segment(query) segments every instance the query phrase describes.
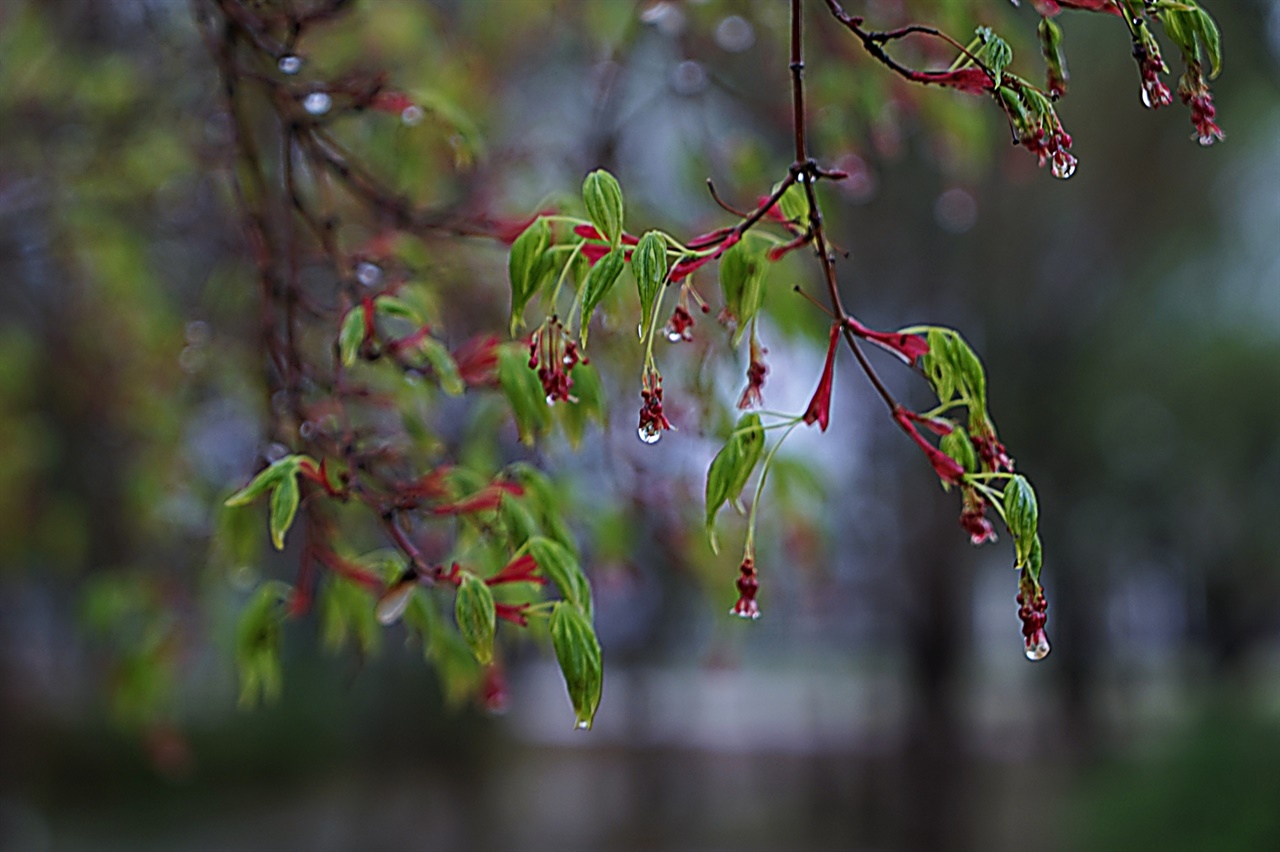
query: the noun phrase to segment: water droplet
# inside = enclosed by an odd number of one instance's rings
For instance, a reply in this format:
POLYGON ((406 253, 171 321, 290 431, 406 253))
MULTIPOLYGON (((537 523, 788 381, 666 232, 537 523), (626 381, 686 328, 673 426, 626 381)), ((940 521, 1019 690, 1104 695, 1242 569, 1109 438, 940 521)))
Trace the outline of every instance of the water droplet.
POLYGON ((637 329, 637 334, 639 339, 643 340, 644 336, 644 331, 643 324, 638 324, 637 329))
POLYGON ((355 272, 356 278, 360 284, 366 287, 373 287, 379 282, 382 272, 380 267, 376 264, 366 261, 362 261, 357 266, 355 272))
POLYGON ((311 115, 322 115, 328 112, 332 104, 332 100, 329 94, 318 90, 307 95, 303 102, 304 109, 311 115))
POLYGON ((1148 89, 1145 86, 1140 89, 1141 95, 1141 99, 1144 106, 1149 109, 1152 108, 1152 103, 1148 89))
POLYGON ((649 425, 638 427, 638 436, 640 441, 646 444, 651 445, 657 443, 661 437, 661 429, 655 426, 649 425))
POLYGON ((730 609, 730 614, 746 620, 757 620, 760 616, 760 609, 748 610, 735 607, 730 609))
POLYGON ((574 726, 575 730, 586 731, 591 729, 592 722, 587 719, 577 719, 574 726))
POLYGON ((300 437, 305 440, 309 440, 315 436, 317 430, 316 425, 313 421, 308 420, 303 422, 299 428, 300 437))
POLYGON ((546 395, 546 404, 553 407, 556 401, 554 397, 550 395, 546 395))
POLYGON ((1051 172, 1055 178, 1066 180, 1070 178, 1075 174, 1077 166, 1077 160, 1073 157, 1070 158, 1054 159, 1051 166, 1051 172))
POLYGON ((378 601, 375 608, 375 616, 379 623, 385 626, 393 624, 400 619, 410 602, 416 583, 411 580, 396 585, 387 591, 378 601))
POLYGON ((1216 140, 1213 135, 1203 135, 1198 138, 1199 145, 1206 147, 1212 146, 1216 140))
POLYGON ((665 330, 666 337, 669 342, 674 343, 680 342, 684 339, 683 334, 673 328, 669 327, 665 330))
POLYGON ((289 448, 278 442, 273 442, 264 449, 263 453, 263 457, 268 463, 272 463, 289 454, 289 448))
POLYGON ((1050 646, 1047 638, 1042 633, 1038 641, 1033 644, 1028 644, 1025 650, 1025 654, 1028 660, 1033 662, 1043 660, 1050 652, 1050 646))
POLYGON ((288 54, 281 57, 278 62, 278 69, 283 73, 287 75, 296 75, 301 69, 303 61, 298 55, 288 54))
POLYGON ((420 124, 423 120, 425 115, 424 110, 419 106, 415 105, 411 105, 403 109, 400 117, 403 124, 411 127, 420 124))

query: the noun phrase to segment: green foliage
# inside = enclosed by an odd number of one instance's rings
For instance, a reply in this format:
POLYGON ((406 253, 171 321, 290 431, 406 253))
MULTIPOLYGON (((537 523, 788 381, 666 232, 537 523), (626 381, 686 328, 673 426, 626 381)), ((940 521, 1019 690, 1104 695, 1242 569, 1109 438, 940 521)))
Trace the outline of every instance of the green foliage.
POLYGON ((569 603, 560 602, 553 608, 550 624, 551 639, 576 717, 576 727, 584 729, 591 727, 601 699, 603 683, 602 654, 589 615, 569 603))
POLYGON ((708 470, 705 493, 705 525, 709 543, 714 552, 718 552, 719 548, 716 532, 716 517, 721 507, 727 502, 736 501, 750 476, 760 459, 764 448, 764 432, 759 414, 751 413, 741 417, 729 439, 714 458, 708 470))

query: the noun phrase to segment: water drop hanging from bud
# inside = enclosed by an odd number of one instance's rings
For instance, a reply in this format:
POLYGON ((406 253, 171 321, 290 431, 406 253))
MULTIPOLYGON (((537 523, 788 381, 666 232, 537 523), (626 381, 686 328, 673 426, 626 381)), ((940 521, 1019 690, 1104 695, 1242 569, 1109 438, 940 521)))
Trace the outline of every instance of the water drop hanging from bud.
POLYGON ((647 424, 638 428, 638 436, 640 441, 648 445, 656 444, 661 439, 661 428, 654 424, 647 424))
POLYGON ((672 343, 677 343, 685 339, 683 334, 669 325, 665 330, 667 340, 672 343))
POLYGON ((586 731, 591 729, 591 721, 586 719, 578 719, 574 726, 575 730, 586 731))
POLYGON ((318 116, 327 113, 332 105, 330 94, 319 91, 308 94, 303 102, 303 107, 309 114, 318 116))
POLYGON ((1025 653, 1027 659, 1034 662, 1042 660, 1050 653, 1051 648, 1046 636, 1042 629, 1038 634, 1032 637, 1028 637, 1026 644, 1025 653))
POLYGON ((303 63, 301 57, 292 54, 288 54, 281 57, 278 62, 278 68, 280 72, 289 75, 296 75, 300 70, 303 63))
POLYGON ((1055 178, 1066 180, 1073 176, 1077 167, 1077 162, 1074 157, 1054 158, 1051 167, 1051 172, 1055 178))
POLYGON ((400 117, 401 122, 406 126, 412 127, 416 126, 422 122, 425 116, 424 110, 420 106, 414 105, 410 105, 402 110, 400 117))

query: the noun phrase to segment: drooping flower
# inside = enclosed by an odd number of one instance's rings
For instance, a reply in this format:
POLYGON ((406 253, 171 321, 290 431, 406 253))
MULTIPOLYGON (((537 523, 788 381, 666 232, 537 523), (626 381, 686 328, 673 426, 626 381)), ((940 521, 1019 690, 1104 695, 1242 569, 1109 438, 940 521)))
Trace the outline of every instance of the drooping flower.
POLYGON ((1225 135, 1216 122, 1216 108, 1199 64, 1189 64, 1179 83, 1178 93, 1181 101, 1189 107, 1192 123, 1195 129, 1192 137, 1206 147, 1224 139, 1225 135))
POLYGON ((660 377, 656 377, 648 381, 641 391, 643 402, 639 412, 638 435, 641 441, 647 444, 656 443, 660 438, 662 432, 673 428, 663 412, 662 390, 660 377))
POLYGON ((760 610, 756 598, 759 586, 753 558, 747 555, 740 566, 740 575, 735 584, 739 594, 739 598, 730 611, 731 614, 747 619, 757 619, 760 615, 760 610))
POLYGON ((1139 66, 1141 82, 1141 98, 1144 106, 1150 109, 1156 109, 1172 104, 1172 95, 1167 85, 1161 80, 1160 75, 1168 70, 1153 39, 1147 38, 1135 43, 1134 56, 1139 66))
POLYGON ((1029 583, 1024 581, 1016 600, 1019 605, 1018 615, 1022 623, 1022 634, 1024 638, 1024 651, 1027 658, 1032 661, 1042 660, 1050 651, 1050 646, 1045 629, 1047 618, 1047 602, 1039 585, 1033 580, 1029 583))
POLYGON ((803 417, 804 422, 809 425, 817 422, 821 431, 826 431, 829 422, 834 370, 834 364, 841 328, 840 323, 833 323, 830 331, 828 348, 823 370, 817 387, 803 417))
POLYGON ((752 335, 750 346, 751 360, 746 372, 748 383, 737 404, 738 409, 745 409, 763 404, 762 391, 768 369, 763 360, 763 355, 767 352, 752 335))
POLYGON ((576 400, 570 393, 573 383, 570 373, 579 362, 585 363, 578 351, 578 345, 566 331, 562 323, 553 315, 530 337, 530 355, 528 366, 536 372, 549 404, 561 401, 575 402, 576 400))
POLYGON ((680 304, 674 310, 664 329, 664 333, 670 342, 689 341, 693 340, 692 329, 695 324, 693 317, 684 305, 680 304))
POLYGON ((971 543, 976 546, 989 541, 993 542, 997 540, 996 532, 990 520, 985 517, 986 500, 972 488, 965 488, 962 511, 960 517, 960 523, 970 535, 971 543))

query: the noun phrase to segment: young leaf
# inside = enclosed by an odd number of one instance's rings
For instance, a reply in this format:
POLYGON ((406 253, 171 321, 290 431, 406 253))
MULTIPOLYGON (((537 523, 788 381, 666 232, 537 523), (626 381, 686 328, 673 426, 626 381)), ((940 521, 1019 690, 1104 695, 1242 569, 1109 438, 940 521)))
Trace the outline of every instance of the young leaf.
POLYGON ((1197 8, 1195 26, 1197 35, 1209 58, 1211 70, 1210 79, 1217 78, 1221 70, 1222 62, 1221 34, 1215 20, 1202 8, 1197 8))
POLYGON ((273 490, 270 502, 269 520, 270 532, 273 544, 277 550, 283 550, 284 538, 294 519, 299 505, 300 491, 295 473, 281 478, 273 490))
POLYGON ((509 275, 512 292, 510 331, 513 336, 521 323, 524 309, 535 293, 543 271, 544 257, 550 242, 550 228, 545 218, 539 218, 524 231, 513 243, 509 258, 509 275))
POLYGON ((939 448, 963 467, 966 472, 971 473, 976 472, 979 466, 976 452, 967 432, 962 426, 956 425, 953 430, 940 439, 939 448))
POLYGON ((343 366, 349 367, 354 365, 365 337, 365 309, 363 305, 357 305, 348 312, 341 325, 338 339, 340 359, 343 366))
POLYGON ((244 487, 226 499, 223 504, 228 507, 236 507, 245 505, 251 502, 271 488, 282 478, 293 475, 305 456, 299 455, 287 455, 274 462, 258 474, 244 487))
POLYGON ((527 350, 514 345, 499 347, 498 379, 511 407, 521 441, 528 445, 532 445, 537 432, 546 427, 550 416, 543 389, 535 373, 528 367, 527 350))
POLYGON ((1023 566, 1030 556, 1037 533, 1038 521, 1038 504, 1034 490, 1026 478, 1015 474, 1005 486, 1003 497, 1004 511, 1006 523, 1016 542, 1017 558, 1017 566, 1023 566))
POLYGON ((564 599, 590 617, 592 610, 592 599, 590 585, 577 559, 570 550, 558 542, 541 536, 529 538, 528 545, 529 552, 544 575, 554 583, 564 599))
MULTIPOLYGON (((808 200, 803 187, 798 183, 793 183, 783 194, 778 202, 778 206, 783 216, 789 220, 804 223, 808 213, 808 200)), ((777 184, 772 191, 776 192, 777 184)))
POLYGON ((583 299, 580 326, 581 341, 584 348, 586 346, 590 319, 595 309, 605 297, 621 275, 626 260, 623 248, 615 248, 602 258, 590 271, 584 284, 585 292, 583 299))
POLYGON ((456 362, 442 342, 430 337, 425 337, 419 344, 426 358, 431 365, 442 390, 450 396, 461 396, 465 390, 465 385, 459 373, 456 362))
POLYGON ((418 311, 402 299, 387 295, 379 295, 374 302, 376 312, 392 317, 406 320, 416 324, 421 324, 423 320, 418 311))
POLYGON ((496 620, 494 600, 489 588, 481 579, 470 573, 464 573, 455 601, 455 617, 460 632, 478 662, 485 666, 492 662, 496 620))
POLYGON ((732 345, 738 345, 750 322, 762 305, 764 293, 763 282, 768 265, 763 252, 753 246, 755 241, 743 240, 726 251, 720 258, 719 275, 727 311, 737 319, 737 325, 732 340, 732 345))
POLYGON ((560 601, 554 607, 550 622, 550 632, 553 646, 576 717, 575 727, 586 730, 591 727, 601 699, 602 689, 602 657, 599 643, 588 617, 578 609, 560 601))
POLYGON ((236 627, 235 653, 240 679, 240 693, 239 702, 242 707, 252 706, 260 699, 273 700, 279 696, 282 679, 279 660, 282 631, 283 608, 279 605, 287 599, 291 591, 284 583, 273 581, 264 584, 257 589, 242 611, 236 627))
POLYGON ((977 58, 983 62, 991 72, 998 85, 1002 78, 1003 71, 1010 63, 1012 59, 1012 50, 1008 44, 988 27, 980 27, 975 31, 983 46, 977 53, 977 58))
POLYGON ((636 282, 641 306, 642 334, 646 334, 652 318, 653 304, 666 278, 668 269, 668 261, 665 242, 657 231, 649 231, 641 239, 632 255, 632 272, 636 282))
POLYGON ((588 174, 583 185, 583 199, 589 217, 599 233, 616 249, 619 245, 623 230, 624 212, 624 202, 621 189, 616 179, 607 171, 600 169, 588 174))
POLYGON ((743 416, 735 428, 734 433, 714 458, 708 470, 705 493, 705 524, 709 543, 713 551, 718 553, 718 541, 715 528, 716 516, 725 502, 737 499, 762 454, 764 443, 764 434, 759 415, 752 413, 743 416))

